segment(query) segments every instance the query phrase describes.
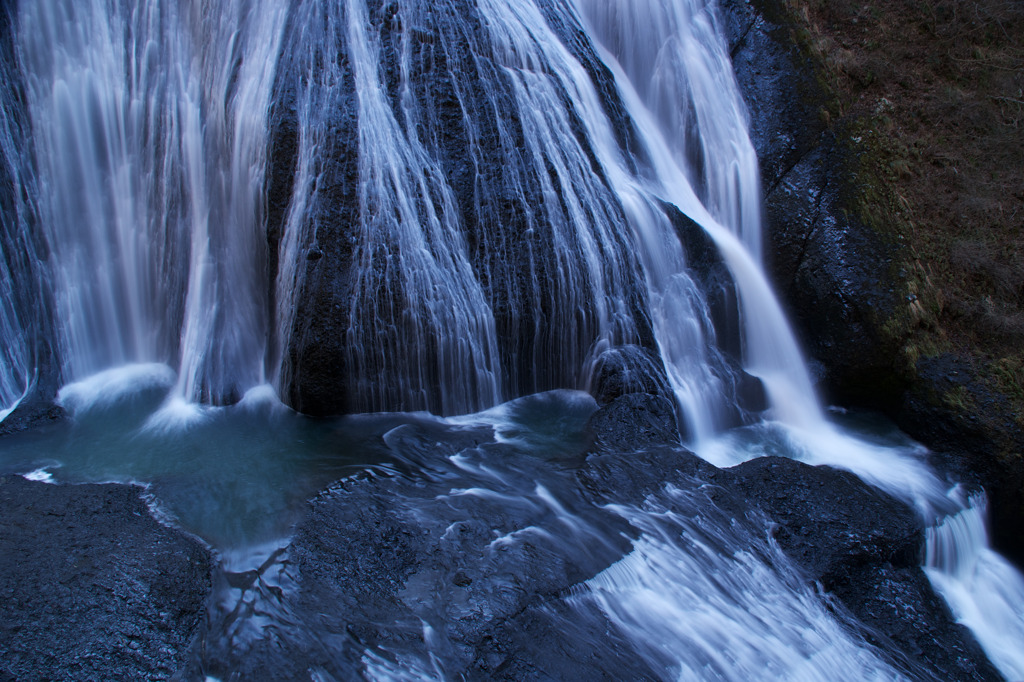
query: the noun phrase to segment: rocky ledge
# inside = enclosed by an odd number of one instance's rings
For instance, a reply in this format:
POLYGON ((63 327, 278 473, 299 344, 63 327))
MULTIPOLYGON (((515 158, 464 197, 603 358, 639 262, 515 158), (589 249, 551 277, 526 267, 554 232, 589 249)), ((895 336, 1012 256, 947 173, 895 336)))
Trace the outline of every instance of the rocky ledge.
MULTIPOLYGON (((921 569, 923 523, 910 507, 868 486, 850 473, 769 456, 720 470, 673 443, 674 417, 658 396, 627 393, 591 415, 588 451, 532 455, 492 439, 487 430, 425 422, 408 424, 387 434, 388 445, 405 456, 397 469, 342 481, 313 500, 288 549, 240 589, 239 603, 249 603, 255 613, 276 614, 277 624, 246 640, 207 641, 193 663, 193 675, 258 675, 293 680, 314 673, 345 679, 412 671, 461 679, 659 679, 661 672, 588 596, 606 571, 636 549, 644 531, 619 511, 657 503, 665 514, 727 525, 748 543, 740 551, 770 558, 781 549, 792 561, 802 589, 817 593, 854 640, 911 679, 1001 680, 968 630, 955 623, 944 603, 935 595, 921 569)), ((238 608, 222 615, 210 632, 232 632, 238 608)))
POLYGON ((155 521, 139 487, 123 485, 56 485, 30 481, 18 476, 2 476, 0 486, 0 680, 169 680, 182 666, 194 638, 202 625, 211 588, 212 555, 201 543, 155 521))
MULTIPOLYGON (((781 551, 791 559, 792 588, 817 595, 856 643, 911 679, 1000 680, 969 631, 957 625, 920 570, 923 524, 910 507, 870 487, 849 473, 770 456, 719 470, 679 445, 674 415, 662 397, 626 392, 594 411, 593 402, 552 444, 531 448, 495 440, 491 428, 414 417, 381 437, 395 457, 393 464, 339 482, 313 499, 290 544, 251 572, 211 572, 212 556, 200 543, 154 521, 139 488, 120 485, 49 485, 12 476, 0 478, 0 595, 0 679, 47 679, 356 679, 414 672, 464 679, 659 679, 663 668, 615 624, 594 593, 652 535, 627 512, 659 504, 659 514, 695 524, 676 539, 709 528, 730 528, 718 554, 728 563, 736 552, 778 565, 781 551)), ((529 410, 547 410, 544 396, 532 396, 529 410)))

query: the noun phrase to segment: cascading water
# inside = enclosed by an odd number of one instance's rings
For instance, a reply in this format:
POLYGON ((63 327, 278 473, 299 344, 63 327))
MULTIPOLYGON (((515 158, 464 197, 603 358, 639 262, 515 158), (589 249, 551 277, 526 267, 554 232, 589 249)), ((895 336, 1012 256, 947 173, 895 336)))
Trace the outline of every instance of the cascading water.
POLYGON ((538 8, 529 5, 514 11, 503 3, 463 7, 407 2, 368 11, 361 3, 318 3, 303 3, 299 14, 325 17, 324 26, 294 25, 280 82, 292 103, 280 116, 282 130, 298 127, 293 158, 280 155, 284 175, 302 181, 283 221, 278 279, 281 369, 277 384, 294 405, 315 412, 324 401, 334 410, 427 409, 445 414, 471 412, 521 394, 583 383, 582 374, 597 348, 638 340, 637 264, 621 231, 621 207, 594 169, 589 135, 579 127, 566 103, 595 95, 579 65, 566 60, 538 8), (312 328, 308 320, 339 315, 344 328, 312 328), (325 376, 327 398, 306 376, 325 376), (338 61, 323 64, 324 41, 338 61), (334 267, 351 268, 351 276, 338 279, 334 267), (465 22, 469 11, 487 30, 465 22), (344 84, 344 89, 324 89, 326 83, 344 84))
MULTIPOLYGON (((16 296, 15 289, 15 280, 7 264, 4 260, 0 265, 0 339, 3 339, 3 348, 0 352, 0 423, 20 404, 31 388, 32 378, 31 360, 27 339, 15 307, 16 296)), ((10 147, 10 138, 5 129, 2 143, 5 160, 10 147)), ((9 248, 6 244, 3 251, 8 252, 9 248)))
MULTIPOLYGON (((721 32, 716 28, 713 8, 706 3, 586 2, 580 3, 616 72, 633 117, 647 138, 662 196, 688 199, 693 185, 703 191, 703 206, 680 205, 708 231, 728 264, 736 286, 743 326, 743 359, 747 370, 762 380, 771 400, 773 416, 786 432, 797 457, 814 464, 828 464, 853 471, 866 480, 916 505, 930 522, 948 506, 943 499, 944 486, 910 450, 875 446, 851 437, 825 421, 797 346, 759 268, 760 218, 756 159, 746 132, 742 102, 736 88, 721 32), (665 109, 665 102, 687 102, 687 106, 665 109), (708 169, 708 158, 715 159, 714 169, 708 169), (702 217, 704 206, 711 215, 702 217)), ((988 548, 983 515, 976 502, 968 506, 960 502, 961 511, 928 530, 926 573, 951 606, 959 620, 970 627, 1000 670, 1010 678, 1022 675, 1020 658, 1013 653, 1024 632, 1022 578, 1008 563, 988 548), (995 617, 996 625, 981 615, 982 608, 995 617)), ((753 456, 728 435, 725 443, 695 439, 697 452, 725 467, 753 456)), ((689 393, 672 367, 672 355, 662 353, 681 399, 689 393)))
POLYGON ((925 570, 933 585, 946 600, 957 619, 972 630, 991 659, 1008 679, 1024 678, 1024 654, 1019 644, 1024 638, 1024 620, 1021 615, 1021 608, 1024 603, 1024 578, 1004 559, 989 548, 985 525, 986 501, 984 495, 976 495, 966 502, 957 500, 964 509, 947 517, 927 531, 925 570))
MULTIPOLYGON (((422 110, 412 105, 407 62, 403 59, 399 86, 400 108, 393 109, 379 69, 381 47, 371 28, 364 3, 324 3, 306 2, 298 11, 328 17, 324 27, 300 27, 290 48, 297 68, 308 75, 297 95, 300 119, 295 190, 299 199, 287 215, 277 285, 279 329, 292 330, 304 280, 299 245, 330 236, 337 226, 323 224, 322 187, 329 183, 326 154, 334 152, 328 127, 340 102, 331 98, 329 84, 351 79, 356 101, 355 168, 359 178, 352 258, 354 303, 348 310, 344 334, 344 352, 353 380, 354 408, 365 410, 392 408, 421 409, 431 406, 444 413, 464 412, 473 406, 497 404, 501 395, 494 322, 481 287, 468 261, 465 237, 460 233, 453 191, 420 136, 422 110), (320 65, 319 56, 326 44, 347 55, 350 71, 335 64, 320 65), (321 190, 312 188, 319 179, 321 190)), ((291 341, 282 335, 277 342, 284 349, 291 341)))
MULTIPOLYGON (((0 421, 32 389, 42 337, 56 350, 61 402, 75 417, 86 456, 63 443, 42 463, 31 446, 7 452, 8 466, 54 469, 68 461, 68 479, 152 480, 179 520, 227 550, 259 544, 278 552, 299 500, 356 462, 327 457, 329 436, 276 408, 274 390, 291 406, 313 413, 428 410, 443 415, 470 414, 534 392, 585 387, 603 352, 630 344, 656 356, 675 395, 685 442, 708 461, 727 467, 775 449, 805 462, 842 467, 918 507, 929 521, 959 509, 929 532, 927 573, 1006 675, 1021 675, 1020 576, 987 548, 977 507, 951 501, 913 443, 873 445, 849 435, 825 419, 796 343, 762 270, 758 166, 713 3, 684 0, 477 0, 473 2, 326 0, 206 2, 22 0, 2 77, 25 91, 4 106, 0 161, 16 192, 2 199, 0 421), (197 487, 224 523, 210 522, 182 483, 189 468, 211 472, 197 487), (210 416, 202 423, 155 422, 150 414, 171 402, 210 416), (744 408, 741 384, 754 376, 765 386, 767 410, 744 408), (252 451, 252 463, 221 456, 220 428, 252 451), (1006 616, 997 632, 976 615, 988 599, 1006 616), (289 496, 274 486, 289 475, 301 480, 289 496), (276 490, 257 505, 259 474, 276 490)), ((440 423, 439 430, 485 425, 495 440, 422 465, 431 498, 401 498, 411 515, 425 517, 472 497, 526 510, 530 523, 490 542, 488 553, 539 536, 560 560, 608 565, 575 587, 548 615, 570 632, 581 622, 609 622, 656 677, 815 679, 844 675, 891 680, 900 674, 806 587, 777 547, 724 517, 709 499, 669 487, 639 504, 597 508, 575 497, 560 466, 531 468, 518 462, 580 435, 540 438, 547 426, 510 418, 534 402, 557 424, 582 422, 597 408, 590 399, 558 394, 440 423), (633 529, 626 548, 615 522, 633 529)), ((373 678, 451 675, 460 654, 443 636, 443 614, 426 592, 408 595, 424 633, 406 652, 366 648, 355 667, 373 678)), ((404 433, 426 417, 381 417, 409 421, 372 438, 400 462, 410 455, 404 433)), ((311 621, 302 637, 324 642, 311 621)), ((231 620, 225 643, 245 629, 231 620)), ((286 613, 282 630, 304 627, 286 613)))
POLYGON ((186 400, 218 403, 237 399, 245 390, 262 382, 266 287, 261 285, 266 261, 262 215, 266 108, 284 13, 279 3, 233 3, 210 16, 202 3, 131 3, 98 1, 22 3, 18 17, 19 54, 31 124, 34 162, 39 176, 38 220, 52 253, 51 275, 55 300, 61 376, 66 383, 128 363, 167 363, 178 371, 177 393, 186 400))
MULTIPOLYGON (((34 357, 29 331, 30 327, 23 318, 26 311, 24 303, 30 299, 37 270, 31 266, 35 256, 32 239, 28 225, 28 212, 25 202, 30 193, 31 179, 25 173, 23 155, 19 147, 24 135, 24 123, 15 107, 4 106, 0 111, 0 183, 5 187, 22 188, 22 197, 4 192, 0 196, 0 234, 3 256, 0 260, 0 370, 0 423, 10 414, 32 389, 34 357), (33 273, 28 276, 17 277, 19 273, 33 273)), ((5 93, 15 93, 19 90, 14 59, 13 46, 9 44, 10 37, 5 35, 0 52, 0 85, 5 93)))
POLYGON ((732 65, 713 5, 703 2, 662 3, 656 0, 628 1, 581 0, 578 4, 591 29, 592 35, 620 67, 623 80, 629 83, 662 136, 663 148, 683 171, 705 207, 717 221, 735 233, 756 262, 760 262, 762 245, 759 171, 754 149, 749 137, 745 109, 733 75, 732 65))

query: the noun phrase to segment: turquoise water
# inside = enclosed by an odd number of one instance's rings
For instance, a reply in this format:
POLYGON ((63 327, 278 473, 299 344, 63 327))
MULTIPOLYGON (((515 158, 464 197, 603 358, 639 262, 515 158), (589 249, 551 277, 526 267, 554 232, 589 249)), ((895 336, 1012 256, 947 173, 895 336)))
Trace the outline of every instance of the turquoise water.
POLYGON ((332 481, 364 467, 380 463, 386 457, 371 437, 383 428, 382 420, 317 420, 304 417, 268 400, 222 408, 207 408, 189 424, 157 429, 147 423, 163 396, 150 389, 79 413, 59 424, 5 438, 0 444, 0 470, 64 483, 111 482, 147 484, 161 511, 183 528, 194 533, 222 551, 281 539, 300 516, 306 499, 332 481))
POLYGON ((584 425, 597 406, 589 395, 566 390, 519 400, 479 414, 447 420, 424 413, 388 413, 320 419, 303 416, 281 405, 271 392, 249 394, 241 403, 228 407, 167 406, 168 386, 159 381, 147 384, 136 374, 119 378, 132 383, 130 387, 95 378, 90 381, 110 389, 108 396, 61 391, 71 417, 46 427, 0 439, 0 472, 20 474, 57 483, 134 483, 146 486, 159 512, 168 516, 170 521, 225 552, 286 540, 293 525, 301 518, 307 500, 333 482, 371 467, 405 471, 430 465, 431 458, 448 456, 467 439, 477 442, 497 440, 540 455, 552 463, 563 460, 579 461, 584 447, 584 425), (437 431, 436 452, 424 451, 422 442, 404 442, 401 427, 410 423, 437 431))

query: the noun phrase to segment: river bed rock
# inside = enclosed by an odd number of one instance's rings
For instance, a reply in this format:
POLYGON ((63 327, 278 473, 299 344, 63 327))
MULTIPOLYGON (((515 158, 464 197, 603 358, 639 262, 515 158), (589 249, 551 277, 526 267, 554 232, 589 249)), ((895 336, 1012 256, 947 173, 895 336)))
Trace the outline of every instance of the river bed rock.
POLYGON ((212 555, 200 542, 153 520, 139 487, 120 485, 55 485, 29 481, 16 475, 0 477, 0 622, 0 680, 170 680, 185 663, 189 648, 202 625, 211 588, 212 555))
POLYGON ((342 678, 412 671, 468 679, 660 679, 660 674, 599 607, 587 601, 590 582, 629 554, 643 533, 615 510, 655 503, 674 513, 733 526, 752 552, 771 556, 774 542, 793 562, 809 589, 820 591, 828 609, 883 660, 914 679, 1000 679, 968 631, 957 624, 920 569, 924 525, 914 510, 846 472, 768 456, 728 469, 717 469, 665 436, 675 424, 658 396, 626 393, 594 413, 585 432, 592 451, 539 456, 490 439, 485 431, 423 423, 405 425, 385 436, 396 452, 413 453, 402 460, 400 473, 372 473, 343 480, 314 499, 276 571, 287 576, 288 589, 255 597, 253 610, 279 614, 279 624, 237 647, 219 649, 211 641, 194 665, 205 674, 297 677, 316 671, 342 678), (629 418, 609 418, 625 410, 629 418))

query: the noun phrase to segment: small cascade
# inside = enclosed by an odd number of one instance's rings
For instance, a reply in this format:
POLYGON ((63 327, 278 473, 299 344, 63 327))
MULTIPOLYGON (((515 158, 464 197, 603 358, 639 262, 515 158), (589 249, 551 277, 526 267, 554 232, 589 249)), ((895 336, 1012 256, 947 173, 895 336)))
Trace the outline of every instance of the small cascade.
POLYGON ((684 173, 687 181, 713 218, 735 234, 756 263, 761 262, 761 188, 756 154, 749 136, 745 109, 733 72, 732 63, 719 24, 716 5, 705 0, 678 2, 659 0, 578 0, 579 9, 586 19, 592 35, 621 70, 620 82, 628 82, 650 115, 650 120, 662 132, 661 147, 684 173))
POLYGON ((634 210, 629 214, 644 258, 658 343, 690 431, 690 444, 699 450, 730 425, 722 416, 734 399, 724 388, 721 353, 733 354, 766 388, 776 420, 796 425, 824 425, 824 419, 794 337, 760 267, 761 240, 760 185, 757 160, 747 132, 746 114, 717 23, 715 5, 702 2, 652 2, 632 3, 580 2, 581 10, 603 47, 605 60, 615 74, 620 93, 635 125, 649 166, 636 176, 623 172, 610 175, 627 207, 650 206, 658 199, 670 201, 705 230, 728 269, 724 283, 734 292, 736 324, 730 329, 714 324, 708 305, 712 296, 707 281, 696 296, 690 275, 696 265, 680 246, 664 247, 664 243, 678 241, 662 210, 634 210))
POLYGON ((644 533, 634 544, 630 554, 589 581, 573 595, 572 602, 583 614, 594 604, 635 644, 639 655, 666 679, 693 680, 813 680, 836 679, 881 680, 909 679, 860 642, 809 588, 777 547, 745 533, 716 514, 707 515, 707 502, 691 492, 667 486, 659 495, 649 497, 642 507, 615 507, 614 511, 644 533), (690 508, 704 508, 699 521, 684 512, 690 508))
POLYGON ((957 621, 971 629, 990 659, 1009 680, 1024 678, 1024 652, 1020 645, 1024 638, 1024 577, 1008 562, 990 549, 986 527, 987 500, 983 492, 971 496, 960 512, 949 516, 927 530, 925 571, 933 585, 949 605, 957 621))

